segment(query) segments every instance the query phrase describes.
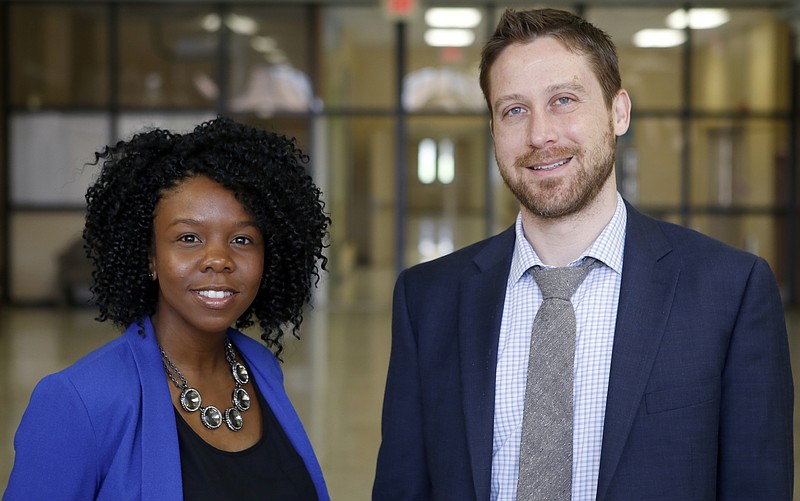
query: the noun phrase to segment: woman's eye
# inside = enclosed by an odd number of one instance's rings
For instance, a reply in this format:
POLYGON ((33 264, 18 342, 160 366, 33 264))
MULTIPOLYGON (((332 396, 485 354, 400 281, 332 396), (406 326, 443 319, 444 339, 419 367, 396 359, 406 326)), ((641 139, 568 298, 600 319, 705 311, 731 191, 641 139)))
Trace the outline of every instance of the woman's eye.
POLYGON ((233 239, 234 243, 242 245, 246 245, 252 243, 252 241, 249 237, 243 236, 238 236, 233 239))
POLYGON ((190 234, 186 235, 181 235, 178 239, 178 241, 186 243, 195 243, 199 241, 199 240, 196 235, 193 235, 190 234))

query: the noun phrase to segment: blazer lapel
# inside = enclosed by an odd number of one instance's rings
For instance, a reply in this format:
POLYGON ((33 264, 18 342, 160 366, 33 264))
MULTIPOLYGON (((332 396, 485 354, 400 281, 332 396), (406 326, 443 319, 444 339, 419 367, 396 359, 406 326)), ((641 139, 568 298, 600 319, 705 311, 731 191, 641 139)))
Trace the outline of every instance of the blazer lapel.
POLYGON ((628 217, 622 278, 611 364, 598 483, 597 500, 604 500, 626 443, 635 416, 642 400, 649 374, 655 359, 671 308, 680 270, 675 260, 670 258, 671 247, 655 221, 641 214, 628 205, 628 217))
POLYGON ((490 498, 491 464, 493 436, 493 419, 498 341, 507 280, 513 249, 515 235, 513 227, 489 241, 486 247, 477 254, 473 260, 476 268, 461 280, 459 295, 459 352, 461 364, 462 402, 473 477, 475 487, 476 499, 486 499, 490 498))
POLYGON ((321 468, 301 422, 283 387, 283 374, 278 362, 266 348, 257 341, 231 328, 229 334, 230 339, 245 359, 249 369, 256 382, 258 388, 290 441, 304 462, 317 490, 320 501, 325 501, 329 499, 325 482, 323 478, 321 468))
POLYGON ((141 402, 142 482, 142 499, 182 499, 181 469, 176 424, 172 401, 164 374, 163 366, 150 319, 145 318, 145 337, 139 335, 139 326, 135 324, 128 328, 125 335, 132 350, 139 374, 142 389, 141 402))

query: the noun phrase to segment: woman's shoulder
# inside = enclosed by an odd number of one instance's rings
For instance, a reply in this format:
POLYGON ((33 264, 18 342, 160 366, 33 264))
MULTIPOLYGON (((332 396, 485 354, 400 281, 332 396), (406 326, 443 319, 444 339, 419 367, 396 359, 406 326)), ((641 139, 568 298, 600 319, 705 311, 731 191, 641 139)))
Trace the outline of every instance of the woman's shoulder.
POLYGON ((127 335, 123 335, 93 350, 62 370, 44 377, 36 386, 32 398, 42 397, 46 399, 73 400, 90 413, 101 412, 117 412, 112 409, 129 409, 139 401, 137 397, 141 392, 141 380, 134 350, 127 335))
POLYGON ((69 366, 54 375, 63 377, 73 381, 77 384, 81 381, 89 381, 93 382, 100 378, 110 377, 109 381, 117 382, 128 370, 135 369, 131 347, 124 337, 120 336, 88 353, 69 366))

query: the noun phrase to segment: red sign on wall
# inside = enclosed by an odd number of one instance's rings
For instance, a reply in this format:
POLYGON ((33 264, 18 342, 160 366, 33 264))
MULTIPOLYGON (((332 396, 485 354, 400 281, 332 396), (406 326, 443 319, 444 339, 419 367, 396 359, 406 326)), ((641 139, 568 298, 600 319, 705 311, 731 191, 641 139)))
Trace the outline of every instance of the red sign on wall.
POLYGON ((417 2, 416 0, 383 0, 384 10, 389 17, 395 19, 408 19, 414 14, 417 2))

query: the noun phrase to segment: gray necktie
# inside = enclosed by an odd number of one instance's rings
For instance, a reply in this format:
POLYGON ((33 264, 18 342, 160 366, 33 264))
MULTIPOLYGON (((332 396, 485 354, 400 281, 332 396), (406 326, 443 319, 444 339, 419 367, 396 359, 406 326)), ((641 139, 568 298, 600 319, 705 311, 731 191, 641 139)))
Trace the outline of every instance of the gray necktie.
POLYGON ((576 325, 574 308, 571 302, 572 295, 588 274, 598 263, 595 259, 586 257, 580 266, 543 269, 537 267, 533 269, 533 276, 542 291, 544 300, 534 320, 530 349, 521 443, 519 457, 519 472, 517 501, 558 501, 571 499, 573 427, 573 377, 576 325))

